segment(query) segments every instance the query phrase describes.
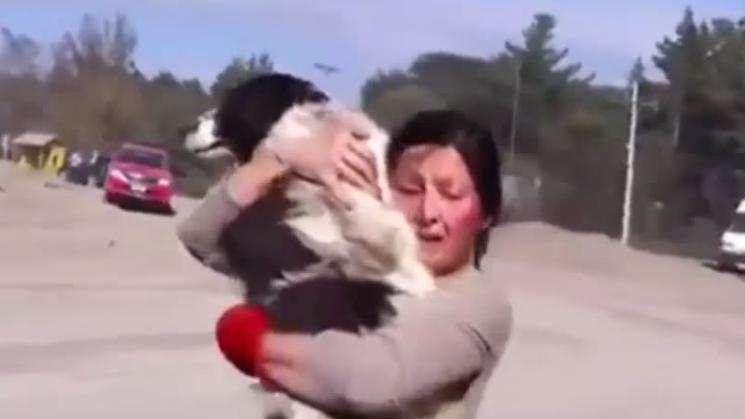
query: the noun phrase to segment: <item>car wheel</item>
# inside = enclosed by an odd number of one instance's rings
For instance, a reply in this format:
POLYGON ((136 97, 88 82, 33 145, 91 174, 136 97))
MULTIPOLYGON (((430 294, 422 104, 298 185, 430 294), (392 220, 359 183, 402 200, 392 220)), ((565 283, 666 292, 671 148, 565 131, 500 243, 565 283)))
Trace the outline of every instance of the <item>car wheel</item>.
POLYGON ((720 256, 716 261, 715 265, 717 270, 725 272, 730 272, 736 270, 736 265, 726 258, 720 256))
POLYGON ((168 204, 166 204, 163 210, 165 215, 171 216, 175 216, 176 215, 176 211, 174 207, 172 205, 168 204))

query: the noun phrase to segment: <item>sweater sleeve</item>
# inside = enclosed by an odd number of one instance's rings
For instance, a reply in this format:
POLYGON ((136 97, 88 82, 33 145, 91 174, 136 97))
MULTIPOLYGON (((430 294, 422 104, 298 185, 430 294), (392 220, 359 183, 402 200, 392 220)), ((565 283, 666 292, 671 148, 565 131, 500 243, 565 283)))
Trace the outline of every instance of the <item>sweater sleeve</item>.
POLYGON ((311 344, 310 367, 313 379, 319 386, 317 403, 336 409, 367 415, 396 415, 404 412, 407 407, 448 386, 472 379, 501 357, 511 331, 512 319, 511 308, 501 287, 487 278, 474 278, 418 301, 412 301, 391 324, 371 334, 358 335, 329 331, 317 335, 311 344))
POLYGON ((191 214, 177 226, 177 236, 189 253, 202 264, 216 271, 234 278, 240 278, 252 291, 260 293, 266 291, 270 282, 279 277, 291 280, 300 280, 303 276, 292 274, 313 268, 320 269, 318 256, 300 242, 293 231, 282 221, 290 205, 289 201, 280 193, 270 193, 258 199, 248 207, 241 207, 229 197, 224 180, 212 187, 191 214))
POLYGON ((232 275, 232 270, 226 260, 225 254, 220 248, 219 244, 223 230, 226 226, 238 218, 241 208, 228 196, 224 182, 220 182, 211 188, 199 204, 177 227, 177 236, 188 252, 205 266, 227 275, 232 275))

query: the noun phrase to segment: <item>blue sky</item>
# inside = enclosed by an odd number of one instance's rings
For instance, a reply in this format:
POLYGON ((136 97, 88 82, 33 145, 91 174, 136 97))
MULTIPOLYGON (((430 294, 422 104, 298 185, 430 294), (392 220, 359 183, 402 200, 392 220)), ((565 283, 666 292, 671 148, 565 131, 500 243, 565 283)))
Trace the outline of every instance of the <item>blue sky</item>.
POLYGON ((595 72, 601 82, 619 82, 624 78, 636 56, 649 57, 662 36, 672 33, 687 4, 692 6, 698 18, 745 16, 744 0, 444 0, 1 0, 0 5, 0 25, 45 42, 56 41, 65 30, 76 30, 85 11, 107 18, 117 11, 126 12, 137 30, 141 41, 137 50, 137 62, 147 73, 168 68, 181 77, 198 77, 208 84, 232 57, 265 51, 271 54, 278 68, 313 80, 332 94, 354 102, 362 82, 376 70, 404 66, 421 52, 436 50, 456 51, 468 54, 487 55, 501 51, 505 40, 519 40, 521 31, 536 12, 552 12, 558 19, 557 44, 570 48, 570 58, 584 63, 586 72, 595 72), (311 66, 318 61, 338 66, 342 72, 327 77, 311 66))

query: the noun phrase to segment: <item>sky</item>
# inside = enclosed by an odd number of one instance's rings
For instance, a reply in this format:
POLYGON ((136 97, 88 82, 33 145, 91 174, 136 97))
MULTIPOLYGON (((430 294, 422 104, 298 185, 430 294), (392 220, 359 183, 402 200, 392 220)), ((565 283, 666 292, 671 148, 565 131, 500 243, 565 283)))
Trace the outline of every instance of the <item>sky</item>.
POLYGON ((379 69, 405 68, 420 52, 445 51, 484 56, 500 53, 506 41, 517 41, 535 13, 546 12, 555 15, 558 21, 556 46, 569 48, 569 60, 582 62, 586 75, 594 71, 597 82, 618 83, 624 80, 635 58, 641 55, 647 62, 655 50, 655 43, 673 32, 689 4, 698 19, 745 17, 745 2, 740 0, 360 0, 1 0, 0 5, 0 25, 45 43, 57 40, 66 31, 76 31, 85 11, 102 18, 113 17, 116 12, 126 13, 141 39, 135 54, 139 67, 149 74, 168 69, 180 77, 199 77, 207 86, 233 57, 265 52, 271 55, 277 68, 314 81, 326 91, 343 100, 356 103, 361 84, 379 69), (327 76, 312 66, 317 62, 339 67, 338 73, 327 76))

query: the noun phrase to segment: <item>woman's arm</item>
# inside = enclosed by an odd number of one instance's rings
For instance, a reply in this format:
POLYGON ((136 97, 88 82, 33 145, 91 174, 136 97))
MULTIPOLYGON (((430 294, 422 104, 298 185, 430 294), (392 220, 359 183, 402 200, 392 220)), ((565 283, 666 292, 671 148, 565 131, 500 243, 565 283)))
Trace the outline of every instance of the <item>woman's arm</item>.
POLYGON ((476 278, 416 302, 387 326, 374 333, 362 336, 333 331, 325 332, 314 337, 270 334, 264 339, 263 366, 266 375, 283 389, 299 398, 329 409, 366 415, 395 414, 415 402, 448 385, 471 379, 501 356, 511 330, 511 308, 501 288, 486 278, 476 278))
POLYGON ((287 150, 283 164, 278 161, 275 156, 263 149, 257 149, 250 162, 243 165, 233 172, 228 178, 212 188, 199 205, 177 228, 177 236, 190 253, 203 264, 219 272, 232 276, 256 276, 274 273, 275 267, 281 266, 283 270, 291 270, 308 265, 312 258, 308 250, 292 243, 287 231, 282 232, 272 228, 281 212, 281 194, 267 196, 277 182, 285 178, 291 171, 303 173, 308 179, 315 179, 332 193, 337 177, 372 193, 377 194, 375 166, 368 150, 347 130, 340 130, 329 137, 298 143, 295 149, 287 150), (235 233, 251 232, 253 237, 232 237, 229 244, 237 254, 232 258, 226 255, 220 244, 226 226, 234 222, 238 224, 231 227, 235 233), (324 150, 319 144, 327 144, 331 146, 324 150), (264 269, 257 265, 264 264, 272 269, 264 269), (253 211, 243 211, 250 207, 253 211), (237 262, 244 266, 234 266, 237 262))
POLYGON ((222 273, 231 275, 232 271, 219 244, 220 238, 225 226, 237 219, 242 210, 252 205, 268 192, 273 184, 285 174, 287 170, 269 157, 260 157, 238 168, 225 179, 210 189, 202 201, 193 212, 177 226, 177 236, 192 256, 208 267, 222 273))

